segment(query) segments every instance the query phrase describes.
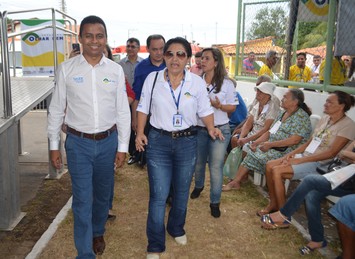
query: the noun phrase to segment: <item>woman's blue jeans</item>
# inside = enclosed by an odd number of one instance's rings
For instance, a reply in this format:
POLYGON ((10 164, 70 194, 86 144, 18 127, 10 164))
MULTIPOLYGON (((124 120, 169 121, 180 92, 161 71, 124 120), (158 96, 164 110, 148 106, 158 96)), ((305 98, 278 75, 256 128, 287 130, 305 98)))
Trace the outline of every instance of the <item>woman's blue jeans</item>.
POLYGON ((217 204, 215 203, 220 203, 221 194, 223 182, 223 172, 224 160, 227 148, 230 140, 231 134, 229 124, 225 124, 219 128, 222 132, 225 140, 220 140, 218 139, 214 140, 210 137, 206 128, 198 128, 197 160, 195 170, 195 188, 200 188, 204 187, 206 166, 207 160, 209 166, 211 187, 210 188, 210 203, 217 204))
POLYGON ((324 239, 324 228, 321 221, 321 202, 326 196, 331 195, 341 197, 346 195, 352 193, 352 191, 342 189, 340 186, 332 191, 330 183, 326 178, 321 175, 316 174, 312 174, 305 177, 295 190, 287 201, 285 205, 280 210, 283 215, 290 217, 297 211, 305 200, 307 219, 308 217, 308 226, 309 232, 311 236, 311 240, 315 242, 322 242, 324 239))
POLYGON ((74 238, 75 244, 78 254, 77 258, 95 258, 92 248, 93 237, 103 236, 109 208, 109 201, 114 172, 114 163, 117 150, 117 132, 115 132, 103 140, 97 141, 81 137, 68 133, 65 144, 67 157, 68 169, 71 176, 73 199, 72 207, 74 218, 74 238))
POLYGON ((196 155, 197 139, 196 135, 192 136, 175 138, 162 134, 151 128, 148 139, 148 145, 146 150, 148 174, 149 178, 149 209, 146 229, 148 240, 147 252, 161 252, 165 251, 165 226, 164 222, 166 205, 166 201, 169 194, 170 186, 172 186, 172 205, 168 215, 167 228, 167 232, 173 237, 183 236, 185 233, 184 227, 185 223, 189 193, 192 177, 196 161, 196 155))

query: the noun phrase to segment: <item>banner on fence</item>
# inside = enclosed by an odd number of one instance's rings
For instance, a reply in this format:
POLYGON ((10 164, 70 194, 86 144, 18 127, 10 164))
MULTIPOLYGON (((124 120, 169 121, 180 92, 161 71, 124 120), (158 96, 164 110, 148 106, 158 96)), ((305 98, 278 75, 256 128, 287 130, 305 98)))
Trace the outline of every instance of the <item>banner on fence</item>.
MULTIPOLYGON (((22 36, 21 46, 22 52, 22 67, 24 76, 54 76, 54 62, 53 43, 54 37, 52 28, 46 28, 36 31, 27 33, 22 36)), ((52 20, 47 20, 30 19, 26 20, 21 20, 21 31, 33 29, 40 26, 52 25, 52 20)), ((63 31, 57 29, 56 32, 57 55, 58 63, 64 62, 64 38, 63 31)), ((60 27, 64 26, 64 20, 57 20, 56 25, 60 27)))
POLYGON ((321 21, 325 21, 327 20, 329 4, 329 0, 300 0, 298 14, 298 21, 309 22, 321 21))
POLYGON ((348 55, 355 56, 355 44, 354 40, 355 32, 355 26, 354 28, 355 18, 354 14, 355 6, 355 0, 343 0, 339 2, 338 10, 337 27, 336 33, 335 50, 335 55, 338 56, 344 55, 348 55))

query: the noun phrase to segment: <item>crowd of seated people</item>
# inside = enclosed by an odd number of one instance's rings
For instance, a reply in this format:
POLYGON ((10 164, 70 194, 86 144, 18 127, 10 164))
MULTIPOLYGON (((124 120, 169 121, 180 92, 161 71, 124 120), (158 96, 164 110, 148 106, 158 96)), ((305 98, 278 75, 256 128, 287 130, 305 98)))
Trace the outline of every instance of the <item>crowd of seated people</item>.
POLYGON ((246 155, 238 170, 236 177, 221 189, 224 191, 228 191, 240 188, 241 181, 247 177, 249 171, 265 172, 266 162, 281 157, 297 148, 301 144, 306 143, 310 136, 311 132, 311 124, 309 116, 311 115, 311 111, 304 101, 304 95, 302 91, 298 89, 289 89, 284 95, 281 101, 281 106, 283 109, 274 121, 271 128, 260 137, 253 142, 249 142, 246 146, 248 150, 246 155))
MULTIPOLYGON (((327 242, 324 236, 324 228, 321 221, 321 202, 326 196, 331 195, 341 197, 354 193, 354 187, 352 183, 348 184, 338 185, 333 189, 330 181, 324 175, 316 174, 307 174, 295 190, 285 204, 281 207, 279 211, 270 214, 266 214, 261 217, 262 224, 262 228, 268 229, 287 228, 290 226, 291 216, 297 211, 304 201, 306 205, 306 212, 308 220, 308 227, 311 237, 311 241, 299 250, 302 255, 308 254, 316 249, 327 246, 327 242)), ((353 141, 347 148, 339 153, 339 157, 346 160, 352 164, 337 170, 340 174, 348 170, 355 171, 355 141, 353 141)))
MULTIPOLYGON (((231 144, 230 142, 231 148, 239 147, 243 148, 243 155, 245 157, 247 149, 242 147, 245 144, 257 139, 270 129, 271 125, 277 116, 280 110, 280 101, 273 93, 276 87, 275 85, 271 83, 271 78, 266 75, 262 75, 257 79, 255 88, 256 96, 249 108, 248 115, 244 123, 239 127, 235 128, 232 133, 231 144)), ((230 173, 232 174, 228 175, 229 179, 233 179, 235 175, 235 171, 230 173)))
MULTIPOLYGON (((355 97, 342 91, 335 91, 329 95, 324 105, 324 115, 319 121, 311 135, 311 124, 309 118, 310 110, 304 102, 303 92, 297 89, 290 89, 285 94, 281 102, 282 110, 269 129, 263 134, 254 140, 241 143, 246 154, 236 174, 235 180, 230 181, 223 187, 223 191, 229 191, 233 189, 239 189, 242 181, 248 176, 248 172, 253 171, 265 174, 270 200, 266 208, 259 210, 256 214, 261 217, 262 228, 269 229, 289 228, 292 214, 297 211, 300 205, 305 201, 311 240, 299 250, 302 256, 318 249, 327 245, 321 220, 321 202, 326 196, 331 195, 339 197, 355 193, 353 186, 346 188, 342 186, 332 189, 328 180, 317 172, 317 167, 332 160, 336 156, 354 163, 355 137, 355 122, 346 114, 355 104, 355 97), (303 179, 286 203, 285 179, 303 179)), ((348 236, 353 230, 342 223, 338 223, 341 229, 348 228, 348 236)), ((352 258, 350 257, 338 257, 342 258, 352 258)))

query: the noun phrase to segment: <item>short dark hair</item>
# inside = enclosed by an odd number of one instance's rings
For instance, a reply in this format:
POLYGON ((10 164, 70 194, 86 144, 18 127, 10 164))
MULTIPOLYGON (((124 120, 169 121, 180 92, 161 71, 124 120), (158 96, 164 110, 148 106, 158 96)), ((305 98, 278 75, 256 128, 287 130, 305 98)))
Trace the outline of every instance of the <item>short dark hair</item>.
POLYGON ((111 48, 107 43, 106 45, 106 49, 108 54, 107 58, 110 58, 108 59, 113 60, 113 56, 111 48))
POLYGON ((140 47, 140 41, 136 38, 132 37, 128 39, 126 43, 137 43, 138 47, 140 47))
POLYGON ((192 55, 192 49, 190 44, 185 38, 179 37, 174 37, 176 38, 169 39, 166 43, 164 47, 163 53, 165 54, 167 50, 170 46, 171 45, 175 43, 183 45, 184 48, 187 54, 187 56, 189 59, 192 55))
POLYGON ((85 17, 82 21, 80 25, 79 34, 80 38, 82 35, 84 25, 89 24, 94 24, 98 23, 103 25, 105 31, 105 35, 107 38, 107 31, 106 26, 104 22, 100 17, 92 15, 85 17))
POLYGON ((296 57, 303 56, 306 58, 306 53, 302 52, 301 52, 297 54, 296 57))
POLYGON ((195 57, 198 57, 196 58, 201 57, 202 57, 202 51, 199 51, 195 53, 195 57))
POLYGON ((148 37, 146 41, 147 48, 149 48, 152 40, 157 40, 162 39, 164 42, 165 44, 165 39, 162 35, 158 34, 154 34, 149 36, 148 37))
POLYGON ((321 56, 319 55, 315 55, 314 54, 313 59, 316 58, 321 58, 321 56))

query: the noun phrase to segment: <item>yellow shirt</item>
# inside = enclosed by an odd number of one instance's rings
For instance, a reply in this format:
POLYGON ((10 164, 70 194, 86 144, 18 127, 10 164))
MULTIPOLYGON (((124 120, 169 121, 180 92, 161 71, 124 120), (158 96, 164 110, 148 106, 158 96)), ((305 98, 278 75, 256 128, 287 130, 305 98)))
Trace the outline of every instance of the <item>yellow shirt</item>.
MULTIPOLYGON (((331 71, 330 85, 343 85, 346 81, 347 80, 346 73, 346 69, 344 61, 340 59, 340 60, 334 57, 333 56, 331 71)), ((323 60, 320 66, 319 75, 319 80, 324 81, 324 74, 325 60, 323 60)))
MULTIPOLYGON (((294 65, 290 67, 289 72, 289 79, 290 81, 303 82, 307 82, 311 80, 311 73, 312 73, 310 68, 306 66, 305 67, 304 69, 297 66, 298 65, 294 65)), ((291 88, 295 88, 297 87, 291 86, 288 87, 291 88)))
POLYGON ((273 77, 273 73, 271 69, 265 64, 260 68, 260 69, 258 73, 258 76, 265 75, 267 75, 271 77, 272 79, 273 77))

